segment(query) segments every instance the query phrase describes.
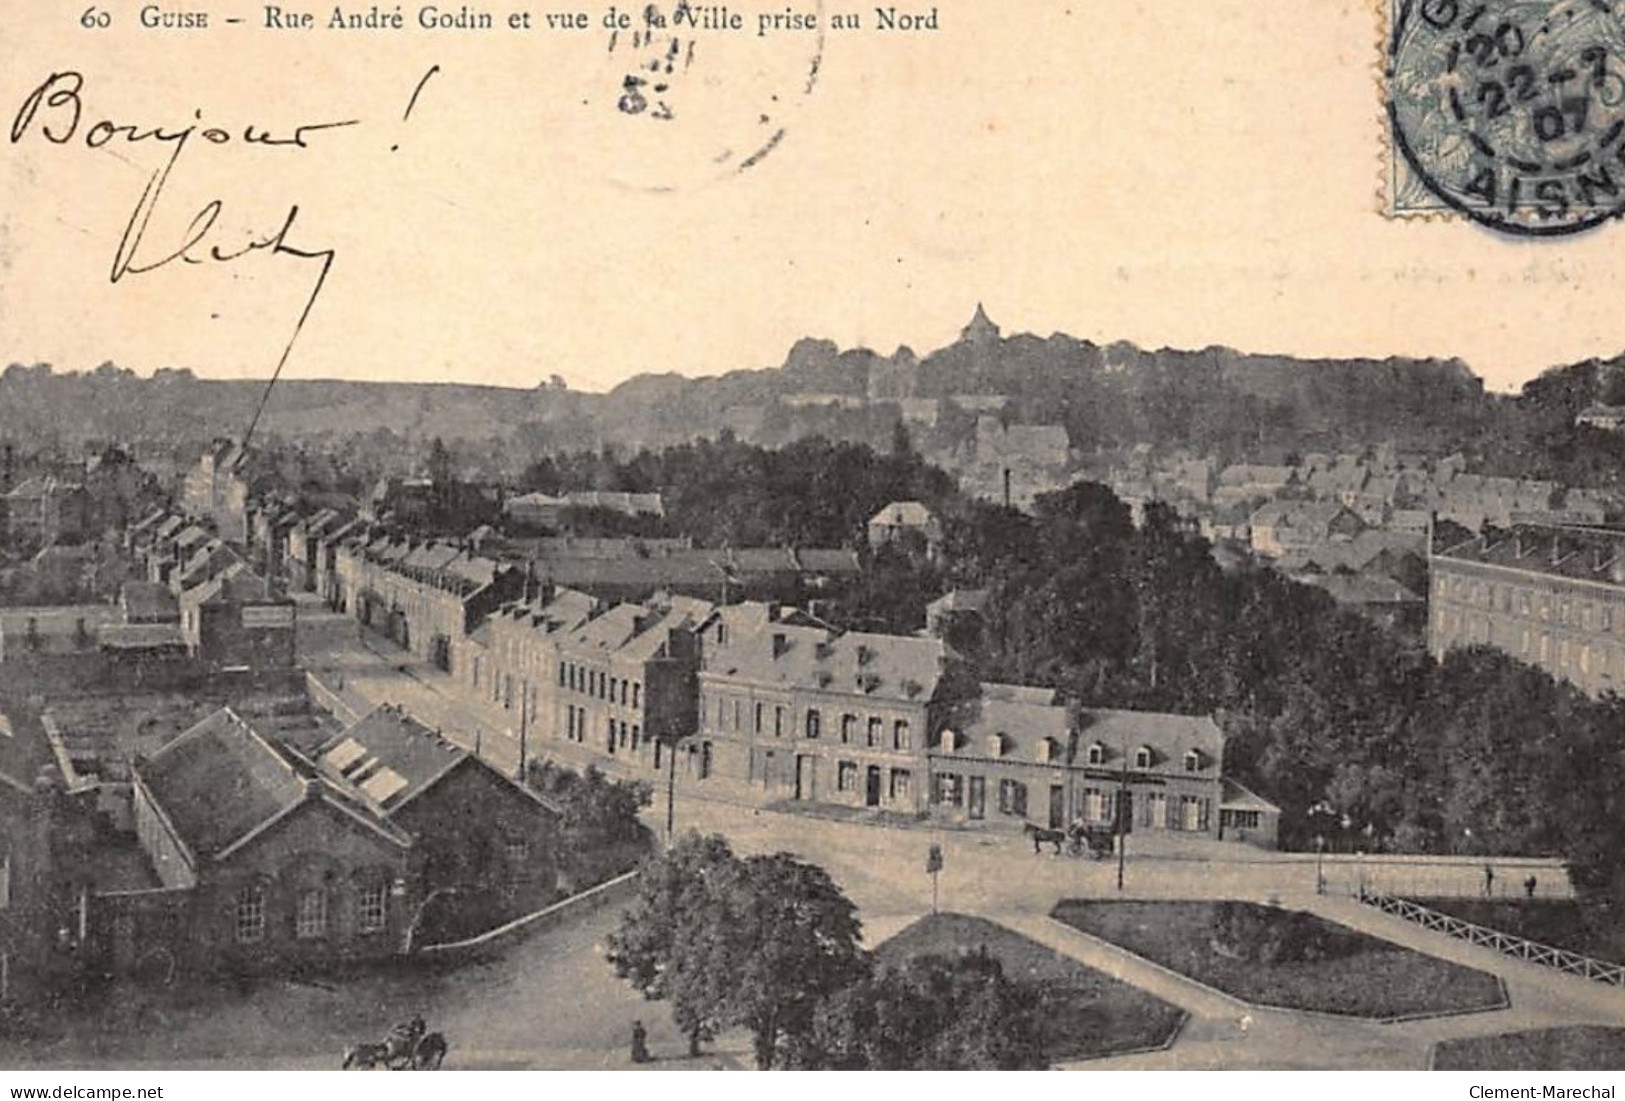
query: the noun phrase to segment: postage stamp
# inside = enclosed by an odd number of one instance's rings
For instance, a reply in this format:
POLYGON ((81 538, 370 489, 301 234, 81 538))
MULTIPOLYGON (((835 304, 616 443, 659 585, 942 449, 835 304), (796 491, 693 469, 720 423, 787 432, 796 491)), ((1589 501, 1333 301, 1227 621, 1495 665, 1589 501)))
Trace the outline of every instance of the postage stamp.
POLYGON ((1625 213, 1625 4, 1618 0, 1389 0, 1384 81, 1388 138, 1386 213, 1394 217, 1437 215, 1466 217, 1497 232, 1547 237, 1584 231, 1625 213))

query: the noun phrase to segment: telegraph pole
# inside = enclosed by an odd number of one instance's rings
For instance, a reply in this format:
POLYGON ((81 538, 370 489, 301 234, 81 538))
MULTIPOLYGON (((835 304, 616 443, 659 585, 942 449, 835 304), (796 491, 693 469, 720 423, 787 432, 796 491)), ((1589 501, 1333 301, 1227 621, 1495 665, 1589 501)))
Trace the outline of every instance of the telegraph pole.
POLYGON ((668 844, 674 840, 674 822, 675 778, 677 751, 677 739, 668 739, 666 743, 668 754, 668 780, 666 828, 668 844))
POLYGON ((1120 788, 1116 807, 1118 860, 1117 873, 1117 889, 1121 892, 1124 888, 1126 861, 1126 847, 1129 781, 1129 760, 1125 743, 1122 749, 1122 764, 1120 788))

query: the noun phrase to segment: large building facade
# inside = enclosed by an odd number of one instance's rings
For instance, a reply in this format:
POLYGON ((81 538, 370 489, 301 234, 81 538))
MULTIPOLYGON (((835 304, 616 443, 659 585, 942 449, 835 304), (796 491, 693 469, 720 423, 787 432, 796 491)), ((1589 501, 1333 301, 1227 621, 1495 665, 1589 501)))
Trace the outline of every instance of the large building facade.
POLYGON ((1625 532, 1594 528, 1520 524, 1505 532, 1491 530, 1430 557, 1430 593, 1429 648, 1440 659, 1452 648, 1480 645, 1493 647, 1566 680, 1592 695, 1625 688, 1625 532))

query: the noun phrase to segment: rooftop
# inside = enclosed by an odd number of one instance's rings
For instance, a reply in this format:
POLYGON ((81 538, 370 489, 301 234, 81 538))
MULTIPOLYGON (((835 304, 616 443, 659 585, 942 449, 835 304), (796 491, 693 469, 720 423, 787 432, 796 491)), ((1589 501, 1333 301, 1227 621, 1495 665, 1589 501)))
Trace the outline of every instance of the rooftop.
POLYGON ((215 857, 305 799, 307 787, 290 762, 231 709, 225 707, 167 744, 135 771, 190 852, 200 858, 215 857))

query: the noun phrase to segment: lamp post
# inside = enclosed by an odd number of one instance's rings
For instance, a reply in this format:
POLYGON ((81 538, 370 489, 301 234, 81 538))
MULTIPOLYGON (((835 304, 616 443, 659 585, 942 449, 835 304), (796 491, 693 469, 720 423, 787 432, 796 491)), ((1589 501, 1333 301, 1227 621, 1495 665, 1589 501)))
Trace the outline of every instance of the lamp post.
POLYGON ((1325 836, 1317 834, 1315 838, 1317 855, 1316 868, 1316 894, 1325 894, 1325 880, 1323 872, 1323 859, 1325 844, 1325 836))

